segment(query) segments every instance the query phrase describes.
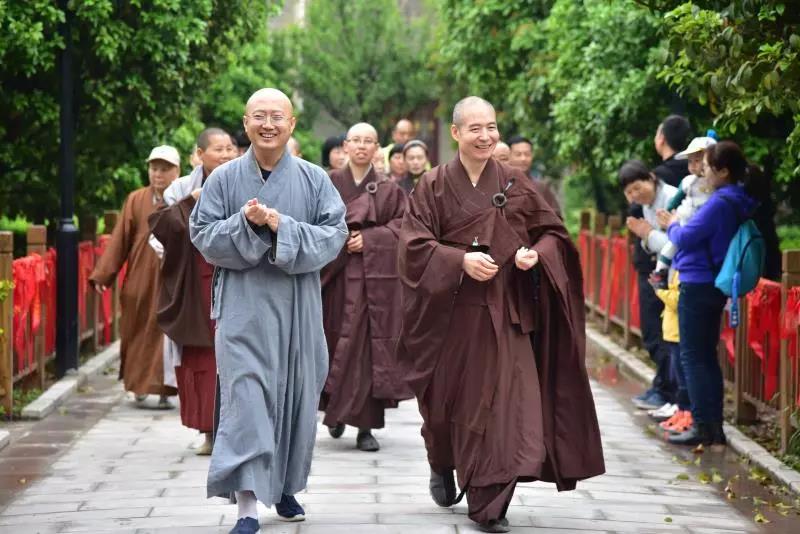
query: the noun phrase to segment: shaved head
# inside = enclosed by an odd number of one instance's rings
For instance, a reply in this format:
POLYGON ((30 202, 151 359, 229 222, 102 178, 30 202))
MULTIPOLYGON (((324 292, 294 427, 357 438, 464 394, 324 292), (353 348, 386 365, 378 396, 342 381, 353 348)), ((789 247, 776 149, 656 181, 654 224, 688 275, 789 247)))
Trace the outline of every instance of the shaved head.
POLYGON ((504 163, 508 163, 510 159, 511 149, 505 142, 499 141, 496 145, 493 153, 493 157, 497 160, 504 163))
POLYGON ((475 96, 468 96, 457 103, 453 110, 453 124, 458 127, 462 126, 466 115, 475 108, 490 109, 492 114, 495 114, 495 110, 493 105, 485 99, 475 96))
POLYGON ((293 104, 287 95, 278 89, 270 88, 262 88, 251 95, 246 104, 245 113, 250 113, 266 103, 275 105, 279 105, 282 110, 290 116, 293 114, 293 104))
POLYGON ((354 125, 348 130, 346 138, 350 138, 356 136, 372 135, 377 142, 378 136, 377 130, 370 124, 365 122, 361 122, 354 125))
POLYGON ((392 133, 392 137, 395 144, 403 144, 414 138, 415 132, 414 124, 408 119, 405 118, 398 121, 394 127, 392 133))

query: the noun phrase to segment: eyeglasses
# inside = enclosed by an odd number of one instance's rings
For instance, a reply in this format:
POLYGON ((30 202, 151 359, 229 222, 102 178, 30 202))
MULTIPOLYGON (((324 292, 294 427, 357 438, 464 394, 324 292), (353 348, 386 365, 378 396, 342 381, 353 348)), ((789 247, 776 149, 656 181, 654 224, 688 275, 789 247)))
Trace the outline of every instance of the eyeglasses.
POLYGON ((250 117, 254 123, 261 125, 265 124, 269 121, 274 126, 279 126, 285 123, 287 119, 282 115, 276 114, 268 115, 257 113, 256 114, 250 115, 250 117))
POLYGON ((346 139, 347 142, 356 145, 360 145, 369 146, 377 143, 377 141, 373 139, 368 138, 364 139, 356 137, 354 138, 346 139))

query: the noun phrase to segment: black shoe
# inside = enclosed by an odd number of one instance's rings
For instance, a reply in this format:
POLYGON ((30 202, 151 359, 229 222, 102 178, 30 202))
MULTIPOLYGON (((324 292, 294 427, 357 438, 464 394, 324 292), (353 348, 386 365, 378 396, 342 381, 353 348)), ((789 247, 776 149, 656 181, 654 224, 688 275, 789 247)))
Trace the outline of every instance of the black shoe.
POLYGON ((293 496, 283 494, 280 502, 275 504, 276 511, 281 521, 292 522, 305 521, 305 513, 302 507, 293 496))
POLYGON ((705 446, 720 445, 726 445, 726 438, 724 434, 722 423, 705 423, 695 422, 691 428, 684 432, 667 437, 667 441, 672 444, 678 445, 693 446, 701 445, 705 446))
POLYGON ((506 519, 504 525, 504 519, 493 519, 479 524, 479 529, 484 532, 493 533, 505 533, 511 532, 506 519))
POLYGON ((454 504, 457 496, 453 471, 449 470, 442 476, 431 469, 429 487, 430 493, 435 503, 441 507, 449 507, 454 504))
POLYGON ((379 450, 380 446, 376 438, 369 432, 360 432, 357 437, 357 448, 362 451, 369 452, 375 452, 379 450))
POLYGON ((345 431, 346 426, 342 422, 333 427, 328 427, 328 431, 330 436, 335 439, 341 438, 345 431))
POLYGON ((238 520, 236 524, 229 534, 255 534, 259 533, 259 524, 257 519, 250 517, 246 517, 238 520))

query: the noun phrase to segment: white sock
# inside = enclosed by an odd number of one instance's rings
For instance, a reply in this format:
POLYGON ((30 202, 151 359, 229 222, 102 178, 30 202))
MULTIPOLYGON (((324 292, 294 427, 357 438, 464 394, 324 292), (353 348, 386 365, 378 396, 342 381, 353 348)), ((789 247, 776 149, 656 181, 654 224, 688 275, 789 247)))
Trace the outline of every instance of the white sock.
POLYGON ((247 490, 249 491, 239 491, 235 492, 238 508, 238 518, 241 519, 247 517, 258 519, 257 504, 257 500, 253 491, 247 490))
POLYGON ((664 262, 660 260, 659 260, 656 265, 655 271, 668 270, 670 266, 664 262))

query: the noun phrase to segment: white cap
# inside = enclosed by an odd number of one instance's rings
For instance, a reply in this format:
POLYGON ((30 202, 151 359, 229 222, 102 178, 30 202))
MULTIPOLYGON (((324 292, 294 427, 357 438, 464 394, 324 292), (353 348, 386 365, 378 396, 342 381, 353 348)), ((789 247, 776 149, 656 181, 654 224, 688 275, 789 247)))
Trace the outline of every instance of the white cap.
POLYGON ((168 145, 161 145, 153 148, 149 156, 146 161, 149 162, 155 160, 163 160, 180 168, 180 155, 176 148, 168 145))
POLYGON ((705 137, 697 137, 693 139, 685 150, 677 154, 674 158, 679 160, 688 159, 689 155, 707 150, 710 146, 715 145, 717 141, 711 137, 703 136, 705 137))

